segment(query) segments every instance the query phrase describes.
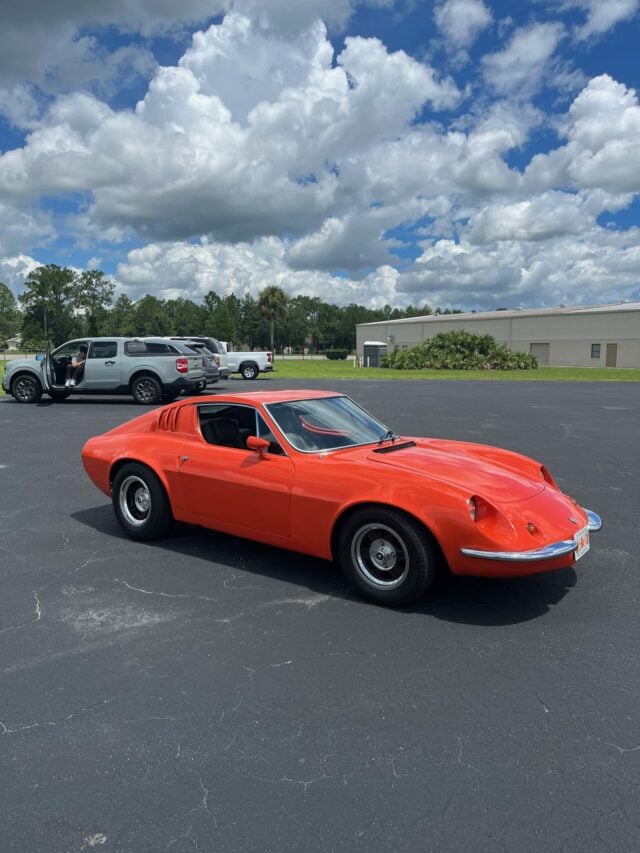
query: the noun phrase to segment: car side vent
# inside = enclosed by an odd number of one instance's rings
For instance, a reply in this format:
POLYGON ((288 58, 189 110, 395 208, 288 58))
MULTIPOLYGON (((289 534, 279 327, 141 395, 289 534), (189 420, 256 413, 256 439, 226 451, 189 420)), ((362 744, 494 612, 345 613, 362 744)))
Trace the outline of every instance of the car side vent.
POLYGON ((176 431, 177 421, 181 407, 179 406, 167 406, 160 410, 157 423, 156 429, 169 432, 173 432, 176 431))
POLYGON ((177 420, 179 411, 179 407, 176 406, 169 409, 167 416, 167 431, 175 431, 176 429, 177 420))

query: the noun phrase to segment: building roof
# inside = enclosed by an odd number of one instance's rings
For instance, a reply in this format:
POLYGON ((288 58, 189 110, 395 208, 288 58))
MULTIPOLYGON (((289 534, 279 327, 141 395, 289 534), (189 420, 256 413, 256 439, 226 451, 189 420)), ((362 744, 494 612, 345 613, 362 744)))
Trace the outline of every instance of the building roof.
POLYGON ((549 308, 516 309, 482 312, 471 312, 451 314, 436 314, 392 320, 381 320, 368 323, 356 324, 360 326, 371 326, 383 323, 388 325, 417 322, 436 322, 448 320, 482 320, 502 318, 517 317, 568 315, 636 311, 640 311, 640 302, 624 302, 590 306, 560 306, 549 308))

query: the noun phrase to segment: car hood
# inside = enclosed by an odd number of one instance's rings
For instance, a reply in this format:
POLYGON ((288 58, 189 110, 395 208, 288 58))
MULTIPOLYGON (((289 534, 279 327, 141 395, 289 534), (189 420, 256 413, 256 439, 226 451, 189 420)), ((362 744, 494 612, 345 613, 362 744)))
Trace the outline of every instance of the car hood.
POLYGON ((5 364, 7 364, 6 371, 13 370, 18 367, 23 367, 27 366, 34 367, 39 367, 43 362, 36 359, 34 355, 28 357, 24 357, 12 359, 5 364))
POLYGON ((496 448, 460 442, 417 439, 410 439, 416 442, 415 446, 410 446, 383 453, 368 448, 366 456, 368 462, 385 469, 399 469, 469 490, 470 494, 477 494, 501 503, 525 500, 534 496, 545 488, 538 463, 514 453, 496 448))

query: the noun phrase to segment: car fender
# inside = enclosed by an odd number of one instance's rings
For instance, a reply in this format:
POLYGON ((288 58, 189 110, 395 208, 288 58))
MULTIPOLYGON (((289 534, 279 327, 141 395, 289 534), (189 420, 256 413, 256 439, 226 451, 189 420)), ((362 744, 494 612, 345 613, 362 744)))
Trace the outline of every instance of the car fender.
POLYGON ((166 492, 176 519, 181 516, 180 491, 177 484, 180 462, 180 453, 185 438, 179 435, 163 437, 161 442, 151 440, 148 432, 142 432, 138 435, 124 435, 116 433, 107 440, 102 436, 97 436, 87 441, 82 450, 82 462, 92 482, 107 496, 111 498, 111 487, 116 473, 123 465, 130 462, 144 465, 157 476, 166 492))
POLYGON ((452 520, 464 525, 464 497, 461 490, 453 486, 415 482, 413 476, 401 477, 395 482, 386 476, 373 477, 364 475, 360 466, 344 466, 339 475, 330 463, 324 470, 315 466, 300 476, 297 472, 292 507, 292 536, 300 550, 330 559, 333 553, 332 546, 336 532, 348 514, 365 505, 381 506, 402 511, 427 528, 443 549, 443 540, 452 520))
POLYGON ((150 366, 144 365, 137 366, 130 376, 128 382, 129 388, 135 380, 141 376, 151 376, 157 380, 162 385, 166 384, 164 380, 157 370, 150 366))
POLYGON ((33 365, 27 363, 15 367, 7 378, 8 383, 11 384, 19 376, 25 374, 31 374, 37 378, 45 391, 49 390, 50 386, 48 379, 48 371, 33 365))
POLYGON ((391 489, 387 487, 374 494, 364 495, 343 505, 332 520, 331 533, 332 540, 347 516, 363 506, 376 506, 400 511, 411 517, 431 534, 442 548, 451 525, 465 527, 465 506, 463 494, 455 489, 448 490, 448 494, 444 495, 429 484, 408 490, 405 485, 391 489))

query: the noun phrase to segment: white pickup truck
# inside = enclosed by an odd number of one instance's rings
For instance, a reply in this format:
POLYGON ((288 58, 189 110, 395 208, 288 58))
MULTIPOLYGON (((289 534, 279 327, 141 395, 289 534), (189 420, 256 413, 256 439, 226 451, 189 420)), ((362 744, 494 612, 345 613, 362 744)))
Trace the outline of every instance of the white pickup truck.
MULTIPOLYGON (((263 352, 239 352, 227 350, 227 367, 231 373, 240 373, 243 379, 256 379, 261 372, 273 371, 273 355, 271 351, 263 352)), ((226 347, 225 343, 221 342, 222 346, 226 347)))
POLYGON ((228 350, 226 342, 211 337, 192 335, 171 338, 175 340, 190 340, 202 343, 206 346, 215 354, 221 378, 226 379, 232 373, 240 373, 244 379, 256 379, 260 373, 273 370, 273 357, 272 352, 237 352, 228 350))

